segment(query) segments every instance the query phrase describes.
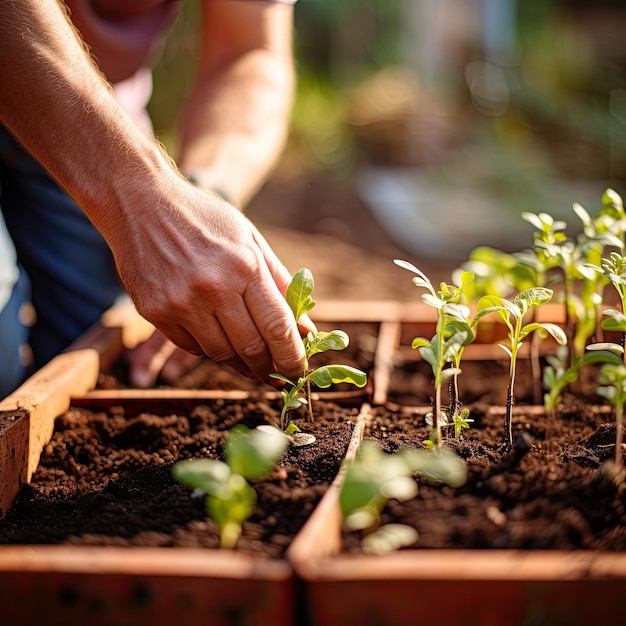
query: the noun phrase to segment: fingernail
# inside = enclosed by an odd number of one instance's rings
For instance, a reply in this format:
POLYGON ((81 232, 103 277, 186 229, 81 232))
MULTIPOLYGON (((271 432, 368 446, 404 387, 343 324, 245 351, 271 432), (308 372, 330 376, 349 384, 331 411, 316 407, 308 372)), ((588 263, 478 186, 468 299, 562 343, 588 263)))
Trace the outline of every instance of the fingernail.
POLYGON ((131 373, 131 381, 133 385, 142 388, 147 388, 151 386, 153 382, 152 377, 148 370, 136 370, 131 373))

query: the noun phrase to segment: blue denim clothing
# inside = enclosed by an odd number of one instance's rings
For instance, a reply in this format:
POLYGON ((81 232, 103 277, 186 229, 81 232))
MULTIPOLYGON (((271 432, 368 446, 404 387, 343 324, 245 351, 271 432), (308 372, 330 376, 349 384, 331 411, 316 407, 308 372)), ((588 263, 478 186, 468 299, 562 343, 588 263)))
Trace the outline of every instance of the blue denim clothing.
MULTIPOLYGON (((65 348, 99 319, 102 313, 112 305, 123 289, 118 279, 112 255, 105 241, 78 206, 31 156, 0 125, 0 204, 8 232, 12 239, 21 271, 26 273, 31 287, 30 300, 35 310, 36 320, 29 333, 29 341, 34 357, 33 366, 36 370, 65 348)), ((25 331, 14 314, 28 295, 26 281, 22 280, 13 290, 12 298, 0 315, 0 338, 19 338, 25 331)), ((3 341, 0 345, 0 379, 7 382, 19 361, 14 345, 3 341)), ((8 385, 0 382, 0 397, 6 396, 8 385)))

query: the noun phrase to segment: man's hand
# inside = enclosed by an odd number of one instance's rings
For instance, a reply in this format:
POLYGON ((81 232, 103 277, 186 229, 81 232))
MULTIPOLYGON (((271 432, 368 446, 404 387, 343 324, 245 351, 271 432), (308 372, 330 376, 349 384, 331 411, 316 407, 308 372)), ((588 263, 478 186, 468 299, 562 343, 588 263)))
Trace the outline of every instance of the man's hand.
POLYGON ((305 357, 299 330, 284 297, 290 276, 256 228, 234 207, 194 187, 179 177, 137 199, 143 205, 136 220, 131 220, 109 237, 121 279, 140 313, 178 346, 191 354, 206 354, 214 360, 266 381, 270 373, 277 371, 289 377, 300 376, 305 368, 305 357), (160 209, 149 212, 146 207, 151 201, 160 209))
POLYGON ((213 359, 265 380, 275 370, 290 378, 301 375, 307 361, 296 323, 284 297, 290 276, 253 224, 231 205, 193 186, 183 177, 151 135, 138 128, 118 105, 108 84, 96 70, 78 34, 56 0, 25 0, 2 3, 0 18, 0 82, 4 87, 0 105, 0 120, 75 199, 107 241, 115 257, 118 272, 138 311, 177 345, 192 354, 207 354, 213 359))

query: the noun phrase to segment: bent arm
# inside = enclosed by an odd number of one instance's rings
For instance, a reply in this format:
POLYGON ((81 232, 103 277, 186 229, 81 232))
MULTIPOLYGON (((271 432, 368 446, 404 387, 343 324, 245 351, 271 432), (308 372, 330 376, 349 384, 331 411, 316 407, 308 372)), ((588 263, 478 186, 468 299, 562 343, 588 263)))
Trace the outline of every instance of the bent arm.
POLYGON ((236 0, 216 0, 202 4, 201 48, 195 84, 182 116, 179 165, 185 173, 192 174, 204 186, 222 190, 236 206, 243 207, 265 180, 282 150, 287 134, 294 89, 294 77, 292 47, 292 30, 293 8, 289 4, 236 0))
POLYGON ((306 360, 297 325, 283 296, 290 276, 259 233, 237 209, 188 183, 153 137, 142 132, 121 109, 104 79, 96 68, 58 0, 0 0, 0 119, 79 204, 111 247, 121 279, 140 313, 180 347, 194 354, 204 353, 239 370, 251 371, 264 381, 273 370, 288 376, 300 376, 306 360))
POLYGON ((0 118, 7 127, 79 204, 110 244, 115 242, 125 223, 132 218, 133 195, 139 197, 159 179, 180 177, 170 160, 152 137, 145 134, 128 118, 117 103, 107 82, 96 67, 61 5, 55 0, 5 0, 0 3, 0 118))

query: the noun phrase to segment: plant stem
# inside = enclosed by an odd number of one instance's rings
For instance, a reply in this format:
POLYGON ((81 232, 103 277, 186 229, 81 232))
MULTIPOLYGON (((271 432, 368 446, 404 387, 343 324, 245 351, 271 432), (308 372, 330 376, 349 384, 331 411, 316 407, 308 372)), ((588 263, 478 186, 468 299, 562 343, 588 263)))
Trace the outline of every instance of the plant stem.
POLYGON ((282 431, 284 431, 286 427, 287 403, 284 403, 281 411, 280 418, 280 427, 282 431))
POLYGON ((229 550, 234 549, 241 534, 241 526, 232 522, 226 522, 220 532, 220 548, 229 550))
POLYGON ((505 446, 510 450, 513 444, 512 429, 512 414, 514 402, 514 388, 516 369, 517 346, 514 344, 512 347, 510 364, 509 379, 507 390, 507 395, 505 417, 505 446))
POLYGON ((616 430, 615 453, 615 461, 616 465, 623 466, 622 455, 622 451, 621 451, 623 436, 622 430, 623 412, 623 403, 618 403, 616 407, 616 430))
POLYGON ((539 338, 537 335, 533 335, 530 344, 530 356, 531 372, 533 387, 533 400, 536 405, 540 405, 542 402, 542 390, 541 369, 539 353, 539 338))
POLYGON ((314 419, 312 407, 311 396, 311 384, 309 379, 306 382, 305 390, 307 402, 308 411, 307 411, 309 423, 314 423, 314 419))
POLYGON ((435 443, 437 447, 442 447, 442 438, 440 417, 441 409, 441 385, 437 385, 435 391, 435 404, 433 414, 433 427, 435 435, 435 443))
POLYGON ((454 374, 449 382, 449 389, 450 411, 451 417, 457 414, 461 405, 459 397, 458 384, 458 375, 454 374))

